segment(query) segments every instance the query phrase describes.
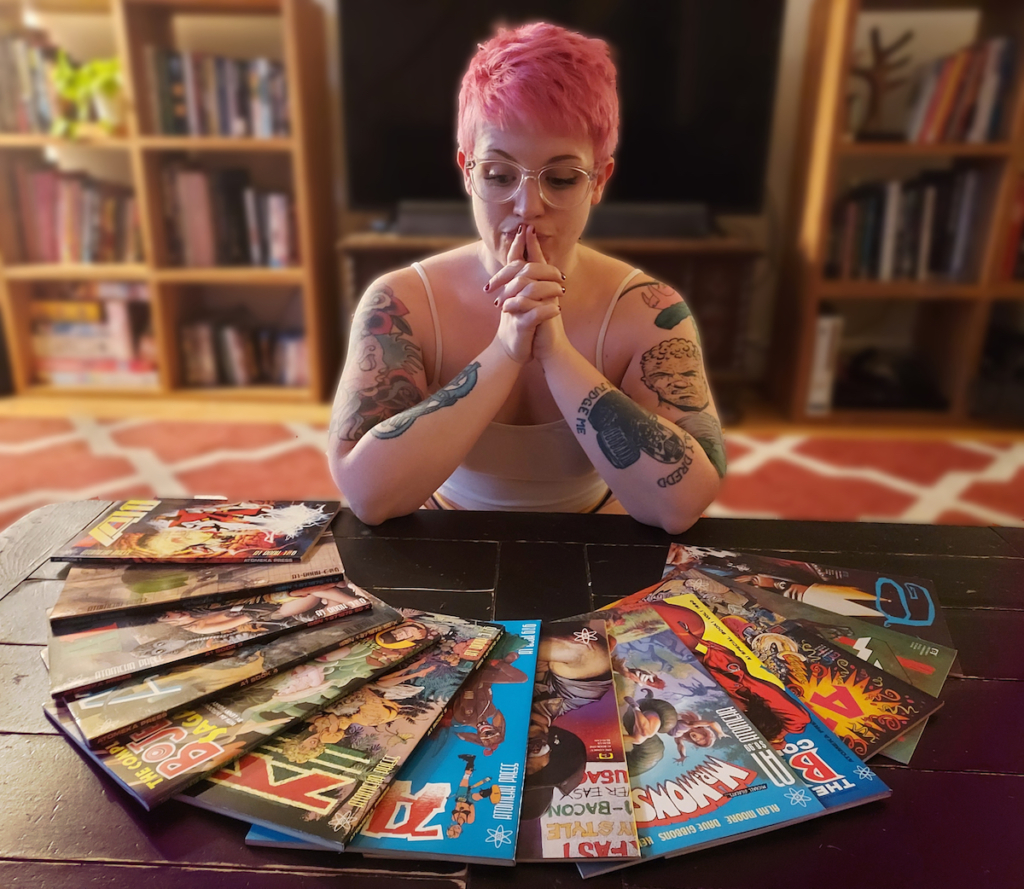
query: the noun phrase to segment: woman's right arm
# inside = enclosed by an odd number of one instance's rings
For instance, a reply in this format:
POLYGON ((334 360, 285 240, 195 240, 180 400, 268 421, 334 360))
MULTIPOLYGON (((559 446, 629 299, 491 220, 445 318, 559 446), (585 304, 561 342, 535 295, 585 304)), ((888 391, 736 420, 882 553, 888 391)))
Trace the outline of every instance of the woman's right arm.
POLYGON ((334 404, 327 451, 331 474, 355 514, 367 524, 377 524, 388 518, 408 514, 422 505, 459 465, 510 394, 523 364, 531 358, 533 333, 537 325, 558 311, 556 299, 535 300, 520 295, 516 304, 503 308, 498 331, 493 341, 446 386, 428 396, 419 335, 408 322, 406 307, 390 287, 387 275, 368 288, 353 318, 350 346, 334 404))

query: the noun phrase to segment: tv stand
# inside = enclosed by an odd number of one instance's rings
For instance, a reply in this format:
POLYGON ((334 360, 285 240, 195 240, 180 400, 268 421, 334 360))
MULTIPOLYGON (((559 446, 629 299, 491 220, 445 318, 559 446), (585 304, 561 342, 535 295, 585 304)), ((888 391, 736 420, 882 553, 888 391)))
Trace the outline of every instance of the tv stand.
MULTIPOLYGON (((685 296, 699 323, 706 362, 712 377, 721 383, 742 380, 744 364, 743 345, 746 337, 747 310, 754 267, 761 254, 760 248, 740 238, 712 235, 698 238, 662 237, 584 237, 582 243, 631 263, 653 277, 674 287, 685 296)), ((350 319, 361 292, 379 275, 422 258, 477 240, 476 234, 464 237, 431 234, 401 235, 396 233, 358 232, 343 237, 337 245, 342 268, 344 319, 350 319)))

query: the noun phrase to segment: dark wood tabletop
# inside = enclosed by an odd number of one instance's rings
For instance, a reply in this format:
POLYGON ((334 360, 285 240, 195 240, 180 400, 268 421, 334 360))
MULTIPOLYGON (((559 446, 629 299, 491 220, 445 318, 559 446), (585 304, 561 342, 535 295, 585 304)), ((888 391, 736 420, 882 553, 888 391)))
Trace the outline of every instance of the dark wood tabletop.
MULTIPOLYGON (((423 512, 370 529, 343 512, 332 526, 350 576, 394 605, 410 605, 472 618, 559 617, 584 612, 659 580, 669 540, 740 550, 791 553, 831 564, 934 578, 965 675, 949 678, 941 696, 945 707, 930 720, 910 766, 899 766, 879 755, 870 764, 893 791, 891 798, 757 837, 671 860, 650 862, 586 882, 595 889, 823 887, 827 888, 1024 887, 1024 529, 707 519, 676 539, 625 517, 423 512)), ((277 887, 392 887, 397 881, 422 889, 584 885, 572 864, 522 865, 512 868, 368 860, 358 856, 246 847, 245 824, 173 802, 147 814, 56 733, 41 713, 49 686, 40 654, 46 643, 46 610, 55 600, 65 568, 46 557, 110 504, 102 500, 44 506, 0 536, 0 887, 121 887, 135 889, 277 887)))

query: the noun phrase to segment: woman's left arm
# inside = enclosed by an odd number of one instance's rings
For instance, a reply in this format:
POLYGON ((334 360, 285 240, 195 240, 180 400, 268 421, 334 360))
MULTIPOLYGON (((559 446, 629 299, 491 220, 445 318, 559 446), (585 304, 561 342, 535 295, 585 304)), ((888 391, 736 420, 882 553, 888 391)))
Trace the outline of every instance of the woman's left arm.
POLYGON ((631 358, 618 388, 586 360, 566 339, 560 316, 547 322, 538 330, 534 356, 542 363, 551 394, 595 467, 628 512, 638 520, 678 534, 693 525, 716 496, 726 467, 721 427, 707 381, 696 329, 681 297, 662 285, 656 285, 659 302, 655 315, 639 289, 623 297, 630 302, 619 307, 617 325, 630 344, 631 358))

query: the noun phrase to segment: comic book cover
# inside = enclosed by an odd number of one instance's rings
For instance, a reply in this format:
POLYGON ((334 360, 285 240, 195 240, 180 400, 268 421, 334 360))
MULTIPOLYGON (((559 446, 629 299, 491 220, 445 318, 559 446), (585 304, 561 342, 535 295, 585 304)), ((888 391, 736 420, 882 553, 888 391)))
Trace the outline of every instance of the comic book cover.
POLYGON ((178 800, 343 851, 420 741, 439 720, 445 708, 475 668, 483 664, 502 632, 501 627, 405 609, 402 613, 442 634, 440 643, 409 664, 325 708, 322 713, 256 749, 177 796, 178 800))
POLYGON ((207 564, 188 566, 179 564, 123 563, 72 565, 56 602, 49 615, 52 626, 84 617, 93 619, 114 614, 169 610, 179 603, 191 605, 287 590, 318 584, 338 582, 344 579, 344 567, 333 537, 325 537, 316 543, 302 562, 278 564, 207 564))
POLYGON ((157 720, 171 712, 221 695, 232 689, 257 682, 346 643, 354 642, 400 623, 403 617, 396 610, 366 593, 373 603, 373 608, 299 632, 288 633, 266 642, 252 642, 228 653, 141 677, 131 677, 114 686, 64 701, 89 745, 96 747, 157 720))
MULTIPOLYGON (((735 580, 718 574, 717 579, 730 585, 733 595, 743 594, 745 607, 764 607, 798 623, 865 661, 933 696, 938 696, 949 673, 955 664, 957 653, 955 649, 859 618, 840 614, 785 595, 762 584, 738 584, 735 580)), ((908 764, 924 728, 923 722, 886 747, 885 755, 904 764, 908 764)), ((684 571, 688 557, 683 554, 670 554, 671 571, 667 572, 665 582, 670 582, 674 572, 684 571)), ((701 573, 717 578, 700 568, 701 573)))
POLYGON ((136 500, 120 501, 98 521, 52 554, 51 559, 61 561, 113 560, 120 561, 206 563, 279 562, 298 562, 327 529, 341 505, 334 501, 259 501, 228 502, 209 500, 136 500))
POLYGON ((543 624, 529 727, 525 780, 516 862, 591 858, 638 859, 640 851, 629 798, 629 777, 612 676, 609 640, 603 618, 588 618, 543 624))
POLYGON ((717 615, 723 624, 752 650, 761 662, 783 682, 787 689, 800 699, 861 759, 865 761, 918 725, 942 706, 940 701, 868 663, 848 654, 845 650, 799 624, 763 607, 745 608, 743 588, 724 578, 713 578, 693 568, 677 568, 667 580, 627 597, 620 604, 657 601, 684 593, 693 593, 717 615))
MULTIPOLYGON (((696 568, 710 576, 724 578, 747 587, 771 590, 789 599, 916 637, 953 650, 954 646, 932 580, 777 558, 758 554, 672 544, 665 569, 665 577, 678 568, 696 568)), ((955 661, 951 671, 959 673, 960 667, 955 661)))
POLYGON ((437 641, 438 631, 418 621, 406 621, 369 639, 342 646, 280 674, 194 707, 187 707, 99 749, 91 750, 65 706, 50 702, 44 706, 47 717, 134 798, 148 810, 278 734, 298 724, 404 662, 437 641))
MULTIPOLYGON (((822 815, 827 809, 784 761, 654 609, 641 603, 600 612, 607 618, 617 702, 625 741, 633 807, 643 860, 678 855, 771 830, 822 815)), ((627 866, 629 861, 578 863, 580 874, 589 877, 627 866)))
MULTIPOLYGON (((506 631, 483 664, 460 689, 433 732, 420 743, 347 849, 376 857, 434 859, 513 865, 525 768, 527 739, 540 621, 497 621, 506 631)), ((254 824, 246 838, 247 844, 291 848, 324 848, 254 824)))
POLYGON ((371 608, 371 600, 356 586, 343 582, 257 596, 225 603, 201 605, 155 614, 113 616, 84 626, 76 622, 51 629, 48 644, 52 696, 64 697, 116 684, 127 677, 155 671, 233 649, 257 640, 265 641, 298 628, 312 626, 371 608))
POLYGON ((763 665, 748 647, 738 640, 696 596, 689 594, 650 604, 773 748, 783 756, 790 767, 807 785, 827 809, 834 811, 889 797, 891 790, 830 731, 812 711, 784 687, 781 681, 763 665))

